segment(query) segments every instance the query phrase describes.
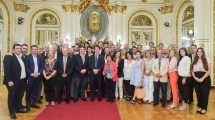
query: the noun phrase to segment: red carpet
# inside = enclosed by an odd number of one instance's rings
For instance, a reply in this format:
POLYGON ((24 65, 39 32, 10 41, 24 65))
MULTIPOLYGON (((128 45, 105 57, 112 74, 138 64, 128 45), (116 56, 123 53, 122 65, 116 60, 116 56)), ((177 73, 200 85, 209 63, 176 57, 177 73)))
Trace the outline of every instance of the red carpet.
POLYGON ((106 98, 105 100, 104 98, 102 102, 98 102, 96 98, 94 102, 90 102, 88 98, 88 102, 84 102, 81 100, 80 99, 76 105, 72 100, 68 106, 64 101, 59 105, 57 103, 54 108, 50 106, 46 107, 44 111, 35 119, 38 120, 120 120, 120 118, 116 103, 112 103, 106 102, 106 98))

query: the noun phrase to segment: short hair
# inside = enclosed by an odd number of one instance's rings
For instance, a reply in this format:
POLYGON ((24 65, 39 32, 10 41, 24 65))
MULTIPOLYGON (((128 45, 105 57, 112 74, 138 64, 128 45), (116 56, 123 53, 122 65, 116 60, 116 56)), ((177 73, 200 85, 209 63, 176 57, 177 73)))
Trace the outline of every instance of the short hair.
POLYGON ((33 45, 32 44, 31 49, 34 47, 38 48, 38 46, 37 45, 33 45))
POLYGON ((84 48, 85 50, 85 47, 81 45, 81 46, 78 47, 80 48, 84 48))
POLYGON ((21 47, 24 46, 28 47, 28 45, 26 44, 22 44, 21 47))
POLYGON ((159 43, 158 47, 160 45, 164 46, 164 44, 163 43, 159 43))
POLYGON ((113 57, 109 54, 107 54, 106 57, 107 60, 107 57, 110 57, 113 62, 113 57))
POLYGON ((101 48, 97 45, 96 46, 95 44, 94 49, 96 48, 100 48, 99 49, 101 48))
POLYGON ((13 49, 15 49, 15 47, 20 46, 21 47, 23 45, 18 44, 14 44, 12 48, 13 49))
POLYGON ((153 44, 155 43, 151 42, 148 44, 152 44, 155 45, 153 44))
POLYGON ((135 44, 137 43, 133 41, 132 43, 136 43, 135 44))
POLYGON ((197 48, 197 45, 193 44, 189 47, 195 46, 193 47, 197 48))
POLYGON ((135 46, 131 48, 133 49, 132 50, 135 48, 137 49, 137 47, 135 46))
POLYGON ((92 47, 90 46, 88 46, 87 49, 89 48, 92 49, 92 47))
POLYGON ((142 47, 142 45, 141 44, 137 45, 142 47))
POLYGON ((131 51, 127 51, 129 52, 126 52, 125 58, 128 59, 128 55, 127 54, 131 55, 132 60, 133 58, 133 53, 131 51))

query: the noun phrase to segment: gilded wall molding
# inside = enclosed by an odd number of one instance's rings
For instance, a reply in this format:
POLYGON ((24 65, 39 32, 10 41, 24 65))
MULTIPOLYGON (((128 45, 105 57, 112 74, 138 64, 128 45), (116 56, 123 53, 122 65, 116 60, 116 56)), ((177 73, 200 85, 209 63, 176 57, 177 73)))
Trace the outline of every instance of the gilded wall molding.
POLYGON ((184 6, 185 5, 192 2, 189 1, 191 0, 185 0, 180 6, 177 12, 176 17, 176 44, 178 44, 179 38, 178 39, 179 35, 179 17, 181 10, 184 6))
POLYGON ((29 8, 27 5, 22 4, 18 4, 14 3, 14 10, 17 11, 23 12, 27 12, 29 8))
POLYGON ((156 16, 151 12, 147 10, 140 10, 136 11, 133 13, 132 14, 129 18, 128 23, 128 41, 130 44, 130 38, 129 34, 130 36, 129 31, 130 23, 131 19, 135 14, 139 13, 143 12, 141 13, 146 13, 150 15, 154 18, 155 22, 155 26, 156 28, 155 33, 156 31, 155 35, 156 33, 156 41, 155 45, 158 45, 159 41, 158 38, 158 34, 159 30, 158 32, 159 27, 158 24, 158 20, 156 16))
POLYGON ((78 10, 78 6, 73 4, 63 4, 62 7, 63 11, 66 12, 74 12, 78 10))
POLYGON ((163 14, 172 13, 173 11, 173 5, 169 5, 171 6, 167 6, 161 7, 160 11, 162 15, 163 14))
POLYGON ((7 52, 10 52, 12 50, 10 49, 11 45, 10 32, 11 21, 10 20, 10 14, 9 9, 6 3, 2 0, 0 0, 0 2, 4 7, 6 10, 8 22, 8 32, 7 45, 7 52))
POLYGON ((124 5, 120 5, 116 4, 116 5, 110 7, 113 12, 116 13, 125 13, 125 12, 127 8, 128 7, 124 5))
MULTIPOLYGON (((61 28, 60 25, 61 27, 61 23, 60 18, 57 13, 53 10, 49 8, 43 8, 41 9, 40 9, 33 13, 32 17, 31 15, 30 24, 30 38, 28 42, 28 45, 31 46, 32 44, 32 35, 33 21, 36 15, 41 12, 43 11, 47 11, 50 12, 56 16, 59 21, 58 25, 60 26, 58 27, 61 28)), ((59 36, 61 31, 59 28, 59 30, 59 36)))

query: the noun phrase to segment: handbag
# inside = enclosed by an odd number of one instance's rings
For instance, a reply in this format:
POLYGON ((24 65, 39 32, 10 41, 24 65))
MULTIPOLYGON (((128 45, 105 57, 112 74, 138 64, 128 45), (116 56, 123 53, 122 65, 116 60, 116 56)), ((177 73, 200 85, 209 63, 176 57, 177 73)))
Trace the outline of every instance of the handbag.
POLYGON ((138 87, 136 91, 136 95, 137 99, 143 99, 145 96, 146 95, 145 90, 143 87, 138 87))

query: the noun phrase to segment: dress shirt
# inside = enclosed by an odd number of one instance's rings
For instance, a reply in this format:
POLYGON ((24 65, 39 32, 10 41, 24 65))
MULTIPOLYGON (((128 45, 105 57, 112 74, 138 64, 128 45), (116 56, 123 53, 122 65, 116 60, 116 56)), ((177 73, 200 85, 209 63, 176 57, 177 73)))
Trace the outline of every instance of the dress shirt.
POLYGON ((33 55, 32 54, 34 65, 34 73, 38 73, 39 67, 38 69, 38 65, 37 56, 33 55))
POLYGON ((179 76, 185 77, 183 76, 187 77, 190 77, 191 76, 190 71, 191 61, 190 57, 186 56, 184 56, 179 63, 178 68, 178 72, 179 76))
POLYGON ((24 63, 21 57, 21 55, 17 55, 15 54, 18 60, 21 67, 21 74, 20 79, 22 79, 26 78, 26 72, 24 63))

